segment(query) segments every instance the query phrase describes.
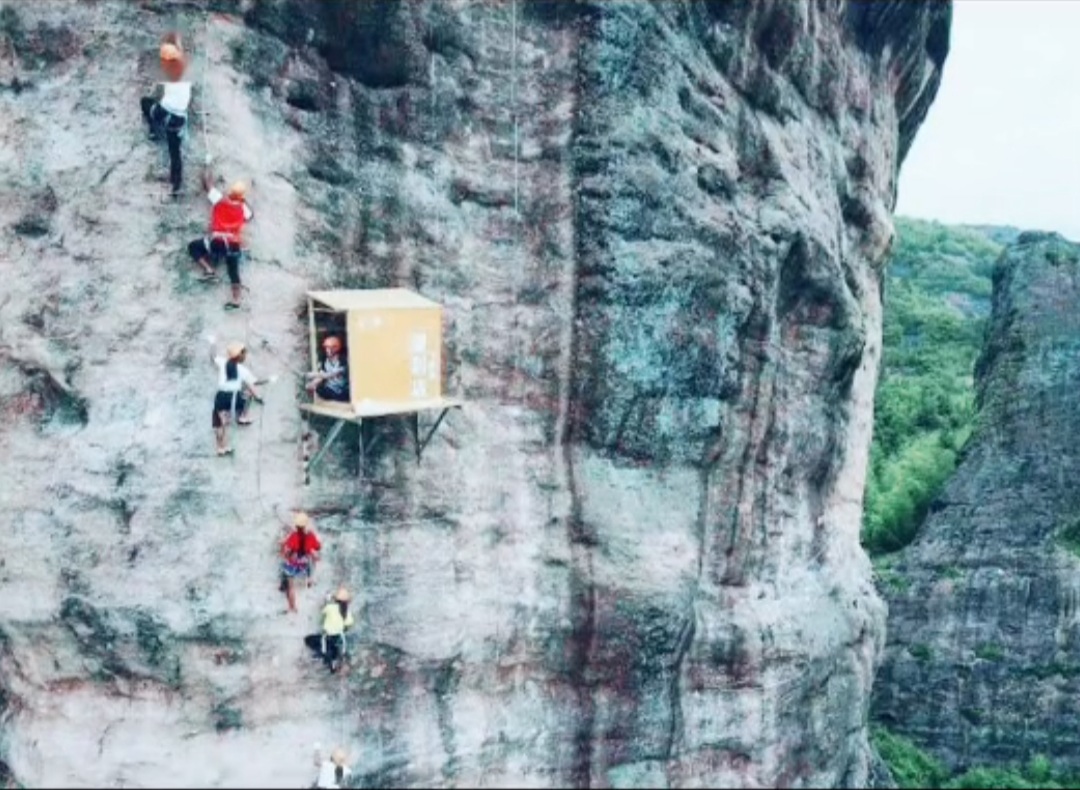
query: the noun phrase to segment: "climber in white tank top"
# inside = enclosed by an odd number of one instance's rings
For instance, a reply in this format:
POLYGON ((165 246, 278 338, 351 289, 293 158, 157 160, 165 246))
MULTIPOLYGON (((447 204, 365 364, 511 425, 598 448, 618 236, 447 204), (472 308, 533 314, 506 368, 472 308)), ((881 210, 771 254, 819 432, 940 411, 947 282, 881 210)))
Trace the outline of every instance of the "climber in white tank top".
POLYGON ((169 33, 160 49, 161 66, 166 79, 158 85, 153 96, 144 96, 141 101, 142 114, 149 128, 149 138, 157 142, 164 131, 168 147, 170 160, 170 177, 173 198, 179 195, 182 182, 181 140, 186 126, 187 116, 192 96, 192 82, 182 79, 186 64, 179 43, 179 37, 169 33))
POLYGON ((186 118, 188 107, 190 103, 192 90, 192 83, 188 81, 179 81, 162 83, 162 96, 158 103, 169 113, 186 118))

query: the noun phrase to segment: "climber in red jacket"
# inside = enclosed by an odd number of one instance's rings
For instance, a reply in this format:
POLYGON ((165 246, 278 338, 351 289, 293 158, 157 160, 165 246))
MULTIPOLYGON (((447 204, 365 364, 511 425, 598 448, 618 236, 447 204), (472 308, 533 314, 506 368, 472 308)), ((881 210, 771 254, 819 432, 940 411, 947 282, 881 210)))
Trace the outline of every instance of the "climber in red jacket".
POLYGON ((312 575, 322 547, 319 538, 311 527, 310 518, 305 512, 301 511, 294 514, 293 523, 294 529, 281 544, 281 590, 286 593, 289 612, 297 612, 294 582, 295 578, 305 578, 309 587, 313 584, 312 575))
POLYGON ((201 280, 205 282, 215 282, 219 279, 214 267, 219 263, 221 258, 225 259, 231 286, 231 300, 225 304, 226 311, 240 308, 242 286, 239 274, 239 265, 242 253, 242 231, 245 224, 253 218, 253 213, 246 201, 247 186, 242 181, 235 182, 224 196, 214 185, 210 172, 203 172, 203 185, 212 206, 209 234, 193 241, 188 246, 189 254, 202 270, 201 280))

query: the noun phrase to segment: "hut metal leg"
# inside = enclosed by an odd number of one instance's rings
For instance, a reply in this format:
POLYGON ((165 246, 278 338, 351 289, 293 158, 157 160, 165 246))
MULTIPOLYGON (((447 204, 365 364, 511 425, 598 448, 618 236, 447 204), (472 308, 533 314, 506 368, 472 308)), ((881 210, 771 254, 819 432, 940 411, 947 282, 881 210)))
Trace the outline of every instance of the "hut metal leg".
POLYGON ((420 459, 422 452, 427 446, 444 418, 449 411, 449 407, 443 409, 423 440, 419 442, 418 435, 419 437, 418 415, 414 413, 414 435, 417 439, 416 447, 418 464, 420 459))
POLYGON ((368 457, 379 443, 382 437, 382 434, 374 432, 374 424, 370 418, 367 420, 357 420, 360 429, 359 444, 361 473, 363 471, 368 457))
POLYGON ((307 463, 305 471, 309 472, 322 458, 331 445, 339 435, 345 424, 345 420, 337 420, 329 432, 326 439, 322 444, 312 459, 307 463))

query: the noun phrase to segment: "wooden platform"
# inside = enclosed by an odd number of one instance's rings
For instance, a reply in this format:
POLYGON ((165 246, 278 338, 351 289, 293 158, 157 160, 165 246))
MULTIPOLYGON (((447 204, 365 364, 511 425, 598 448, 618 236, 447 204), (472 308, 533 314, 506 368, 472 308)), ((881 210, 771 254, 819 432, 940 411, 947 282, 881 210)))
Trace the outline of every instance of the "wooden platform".
POLYGON ((427 399, 406 400, 390 402, 362 401, 357 404, 328 401, 317 398, 314 402, 300 404, 300 409, 309 414, 333 418, 334 423, 322 445, 310 460, 305 459, 304 470, 305 485, 310 482, 310 471, 319 462, 338 436, 346 423, 351 422, 361 426, 360 444, 361 466, 365 457, 373 448, 378 437, 368 440, 365 436, 372 424, 364 422, 378 417, 409 415, 418 464, 423 452, 446 415, 451 409, 463 407, 464 401, 460 399, 440 397, 427 399), (421 436, 419 414, 426 411, 438 413, 426 435, 421 436))
POLYGON ((353 404, 330 401, 316 398, 314 402, 300 405, 301 410, 326 417, 357 422, 365 418, 458 408, 463 407, 464 401, 453 398, 441 397, 437 398, 395 401, 376 401, 368 400, 353 404))

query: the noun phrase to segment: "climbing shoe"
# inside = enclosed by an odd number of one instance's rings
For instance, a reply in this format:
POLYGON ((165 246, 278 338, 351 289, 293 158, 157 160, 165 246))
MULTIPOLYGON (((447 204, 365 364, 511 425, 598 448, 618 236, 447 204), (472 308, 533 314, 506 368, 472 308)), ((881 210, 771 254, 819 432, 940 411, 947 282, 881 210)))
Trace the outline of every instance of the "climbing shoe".
POLYGON ((202 273, 197 276, 197 281, 207 283, 211 283, 218 282, 220 278, 217 273, 202 273))
POLYGON ((240 309, 241 305, 238 303, 230 301, 225 303, 224 308, 227 311, 235 311, 240 309))

